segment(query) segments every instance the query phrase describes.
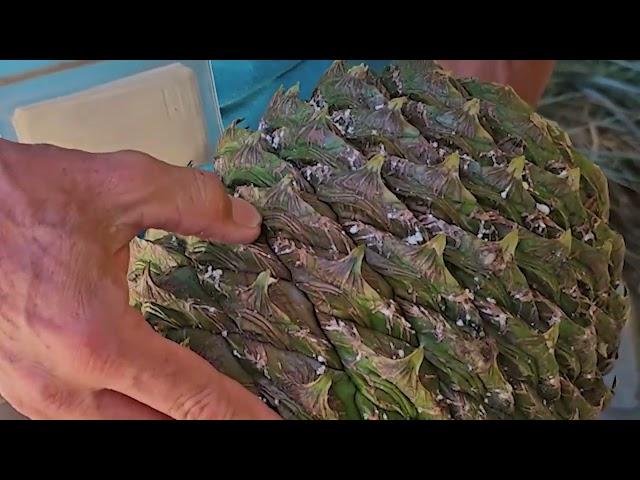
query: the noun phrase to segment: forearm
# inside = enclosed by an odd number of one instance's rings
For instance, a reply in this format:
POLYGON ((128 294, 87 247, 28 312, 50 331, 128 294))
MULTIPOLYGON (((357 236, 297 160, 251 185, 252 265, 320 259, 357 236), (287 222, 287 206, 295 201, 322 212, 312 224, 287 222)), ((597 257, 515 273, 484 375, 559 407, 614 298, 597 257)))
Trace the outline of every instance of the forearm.
POLYGON ((469 77, 475 77, 481 80, 500 83, 512 86, 522 98, 533 106, 537 105, 545 90, 555 65, 555 60, 437 60, 443 67, 453 72, 456 76, 469 77))

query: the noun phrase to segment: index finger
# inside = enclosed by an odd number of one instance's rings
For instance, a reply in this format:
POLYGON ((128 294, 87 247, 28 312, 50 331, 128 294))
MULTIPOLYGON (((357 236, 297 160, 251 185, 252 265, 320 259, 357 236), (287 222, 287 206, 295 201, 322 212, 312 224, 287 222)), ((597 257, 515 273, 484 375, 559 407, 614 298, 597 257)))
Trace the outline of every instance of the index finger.
POLYGON ((270 409, 258 398, 235 381, 214 369, 206 360, 195 353, 158 334, 131 308, 132 321, 127 323, 132 326, 131 330, 126 339, 119 365, 107 376, 108 388, 124 394, 146 405, 175 419, 252 420, 260 420, 279 419, 278 415, 270 409))

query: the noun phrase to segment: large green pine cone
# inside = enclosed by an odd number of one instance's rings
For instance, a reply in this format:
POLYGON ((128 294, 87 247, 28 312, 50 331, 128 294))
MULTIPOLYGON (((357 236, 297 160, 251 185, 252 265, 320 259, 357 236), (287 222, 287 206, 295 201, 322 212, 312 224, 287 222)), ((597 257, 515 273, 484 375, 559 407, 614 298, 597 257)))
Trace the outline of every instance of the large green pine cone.
POLYGON ((629 313, 629 301, 622 279, 624 239, 609 227, 609 186, 600 169, 573 149, 567 135, 535 113, 507 87, 451 78, 432 61, 398 61, 378 76, 363 65, 349 69, 338 61, 325 73, 309 103, 299 98, 297 88, 275 93, 257 133, 231 125, 220 142, 215 169, 231 192, 251 202, 263 214, 263 234, 253 245, 223 245, 157 231, 133 242, 130 271, 131 299, 157 331, 201 355, 221 371, 253 391, 286 419, 587 419, 596 418, 614 393, 602 378, 615 363, 621 331, 629 313))

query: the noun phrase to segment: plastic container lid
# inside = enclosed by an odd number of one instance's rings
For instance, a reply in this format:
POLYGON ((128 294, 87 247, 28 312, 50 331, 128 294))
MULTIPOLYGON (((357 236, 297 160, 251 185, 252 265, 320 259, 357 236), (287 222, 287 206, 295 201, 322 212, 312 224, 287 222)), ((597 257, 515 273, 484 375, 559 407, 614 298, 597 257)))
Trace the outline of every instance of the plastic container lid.
MULTIPOLYGON (((161 61, 153 60, 97 61, 92 60, 72 61, 61 61, 46 60, 42 61, 0 61, 0 137, 16 141, 20 139, 16 127, 16 111, 28 106, 58 99, 67 99, 120 80, 133 78, 137 75, 175 65, 186 67, 192 72, 197 84, 197 95, 203 119, 209 159, 222 131, 222 120, 210 61, 165 60, 161 61)), ((182 98, 175 98, 175 104, 179 105, 182 98)), ((109 135, 109 131, 105 131, 105 135, 109 135)), ((156 134, 162 135, 163 131, 156 134)), ((52 141, 46 143, 57 143, 52 141)))

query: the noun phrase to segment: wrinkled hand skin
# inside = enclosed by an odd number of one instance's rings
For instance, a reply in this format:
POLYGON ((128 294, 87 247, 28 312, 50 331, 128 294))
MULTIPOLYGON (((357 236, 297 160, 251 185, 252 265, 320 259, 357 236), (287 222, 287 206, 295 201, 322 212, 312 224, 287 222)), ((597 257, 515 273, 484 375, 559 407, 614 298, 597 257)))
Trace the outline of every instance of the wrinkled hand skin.
POLYGON ((0 140, 0 304, 0 394, 18 411, 31 419, 274 419, 279 418, 258 399, 235 382, 219 373, 195 353, 158 335, 130 305, 126 277, 129 259, 128 242, 144 228, 160 228, 187 235, 199 235, 216 241, 242 243, 253 241, 259 234, 260 215, 246 202, 228 197, 216 176, 193 169, 173 167, 138 152, 91 154, 43 145, 22 145, 0 140))
POLYGON ((498 83, 511 86, 517 92, 519 96, 533 107, 536 107, 544 92, 553 71, 555 64, 555 60, 437 60, 439 64, 459 77, 475 77, 482 81, 498 83))

